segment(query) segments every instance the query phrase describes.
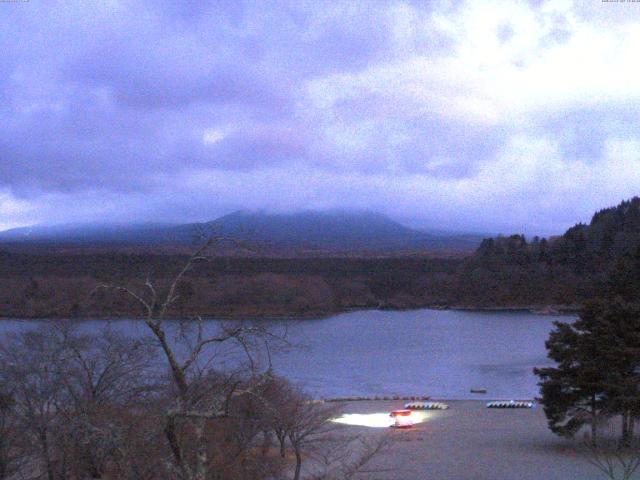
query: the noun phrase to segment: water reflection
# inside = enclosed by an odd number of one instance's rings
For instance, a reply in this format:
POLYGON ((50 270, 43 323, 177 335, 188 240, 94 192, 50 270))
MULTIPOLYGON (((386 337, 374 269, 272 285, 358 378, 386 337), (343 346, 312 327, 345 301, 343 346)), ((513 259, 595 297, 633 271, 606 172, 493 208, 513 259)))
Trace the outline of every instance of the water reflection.
MULTIPOLYGON (((537 379, 532 373, 533 367, 547 365, 544 343, 556 318, 521 312, 483 312, 428 310, 410 311, 363 311, 337 315, 331 318, 299 321, 262 321, 286 336, 291 346, 269 350, 276 372, 299 384, 315 397, 427 395, 437 398, 531 398, 537 395, 537 379), (471 387, 487 388, 487 395, 469 393, 471 387)), ((207 361, 234 369, 243 358, 236 346, 218 345, 217 349, 208 351, 207 361)), ((110 326, 134 336, 148 336, 147 328, 141 321, 120 320, 108 322, 110 326)), ((32 327, 41 323, 5 320, 0 323, 1 329, 6 332, 32 327)), ((182 322, 168 322, 174 342, 181 342, 182 322)), ((105 321, 86 321, 82 327, 91 330, 105 325, 105 321)), ((219 322, 211 320, 205 323, 207 334, 219 329, 219 322)), ((256 360, 263 363, 267 360, 263 351, 256 360)))

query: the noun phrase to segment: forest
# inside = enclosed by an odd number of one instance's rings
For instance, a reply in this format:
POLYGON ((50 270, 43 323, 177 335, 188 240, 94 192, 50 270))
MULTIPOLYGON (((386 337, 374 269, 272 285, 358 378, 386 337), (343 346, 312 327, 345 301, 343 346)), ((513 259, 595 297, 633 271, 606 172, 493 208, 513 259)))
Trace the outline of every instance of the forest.
MULTIPOLYGON (((527 239, 521 234, 485 239, 473 254, 464 258, 386 253, 375 256, 265 257, 258 254, 238 256, 214 256, 194 266, 180 285, 179 297, 169 314, 175 317, 187 317, 195 314, 228 318, 253 317, 321 316, 347 310, 367 308, 400 309, 427 307, 442 308, 518 308, 538 310, 575 310, 605 287, 610 273, 616 268, 619 275, 630 276, 629 288, 639 289, 638 265, 640 261, 640 197, 594 213, 589 224, 577 224, 558 237, 527 239)), ((141 284, 150 279, 161 284, 169 280, 188 255, 113 251, 63 253, 0 251, 0 316, 7 318, 97 318, 129 316, 138 308, 128 300, 95 287, 102 284, 141 284)))

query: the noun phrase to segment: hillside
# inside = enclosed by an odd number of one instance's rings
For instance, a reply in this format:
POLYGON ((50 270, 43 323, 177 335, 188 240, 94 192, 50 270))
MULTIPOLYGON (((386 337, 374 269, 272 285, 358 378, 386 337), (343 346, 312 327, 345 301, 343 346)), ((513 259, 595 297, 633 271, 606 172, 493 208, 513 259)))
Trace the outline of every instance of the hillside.
MULTIPOLYGON (((179 317, 198 315, 238 318, 276 316, 321 316, 356 308, 523 308, 549 310, 579 307, 584 301, 611 290, 627 298, 640 299, 640 198, 633 199, 597 212, 588 224, 577 224, 555 239, 527 239, 521 235, 485 239, 474 254, 465 258, 429 258, 423 255, 368 256, 348 255, 327 257, 322 255, 293 258, 257 256, 233 257, 218 256, 190 271, 179 288, 180 300, 170 314, 179 317)), ((4 252, 0 251, 0 317, 85 317, 96 318, 129 315, 133 306, 120 296, 106 291, 93 291, 100 282, 123 284, 144 291, 144 279, 151 277, 161 289, 185 262, 185 255, 118 252, 78 253, 41 252, 37 253, 4 252)), ((430 238, 380 217, 313 219, 313 215, 303 214, 302 219, 286 216, 276 219, 261 215, 237 213, 205 226, 224 234, 254 241, 262 239, 316 248, 317 242, 336 249, 362 245, 370 231, 377 231, 379 244, 401 246, 398 239, 408 242, 429 242, 430 238)), ((192 231, 195 225, 168 228, 176 237, 192 231)))
POLYGON ((483 238, 477 235, 430 233, 408 228, 382 215, 368 212, 317 212, 311 211, 289 214, 275 214, 244 212, 240 211, 219 218, 211 222, 179 225, 148 224, 136 225, 73 225, 53 227, 29 227, 0 232, 0 245, 58 245, 92 247, 120 247, 127 246, 164 247, 191 247, 204 235, 219 235, 244 241, 270 252, 398 252, 436 251, 443 252, 473 252, 483 238))
POLYGON ((206 224, 199 225, 207 231, 250 242, 288 248, 301 248, 311 250, 347 251, 418 250, 435 250, 472 251, 476 249, 483 237, 476 235, 435 234, 406 227, 381 214, 369 212, 356 212, 338 211, 326 212, 308 211, 290 214, 273 214, 238 211, 206 224))
POLYGON ((550 241, 535 238, 530 243, 522 236, 516 235, 506 238, 484 239, 475 255, 476 258, 500 258, 506 263, 539 262, 566 265, 577 273, 594 274, 605 273, 619 261, 636 255, 640 246, 640 197, 635 197, 630 200, 621 202, 619 205, 601 210, 594 214, 589 224, 580 223, 570 228, 561 236, 550 241))
POLYGON ((168 224, 154 223, 129 225, 119 224, 108 225, 94 224, 73 224, 46 226, 34 226, 12 229, 0 232, 0 243, 9 244, 72 244, 84 246, 95 245, 108 245, 145 244, 156 245, 177 241, 169 235, 174 226, 168 224))
POLYGON ((597 211, 588 225, 580 223, 568 229, 562 236, 550 240, 534 238, 529 242, 523 235, 485 239, 475 254, 464 262, 459 273, 460 287, 459 301, 472 305, 532 305, 551 304, 576 305, 611 288, 611 276, 616 272, 627 277, 627 288, 640 298, 640 198, 635 197, 616 206, 597 211))

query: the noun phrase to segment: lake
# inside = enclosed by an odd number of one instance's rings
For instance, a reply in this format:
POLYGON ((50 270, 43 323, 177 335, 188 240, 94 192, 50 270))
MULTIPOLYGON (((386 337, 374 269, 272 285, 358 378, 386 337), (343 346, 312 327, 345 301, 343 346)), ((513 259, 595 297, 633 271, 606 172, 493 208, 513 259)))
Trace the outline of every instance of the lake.
MULTIPOLYGON (((308 393, 319 398, 353 396, 426 395, 438 398, 454 399, 491 398, 532 398, 538 394, 537 379, 532 372, 533 367, 549 365, 544 345, 554 320, 572 321, 574 317, 552 317, 523 312, 489 312, 421 309, 410 311, 384 311, 368 310, 340 314, 329 318, 294 321, 268 321, 278 327, 287 326, 288 338, 298 347, 286 352, 273 352, 272 359, 275 371, 303 387, 308 393), (486 388, 487 395, 470 393, 470 388, 486 388)), ((119 320, 110 322, 114 327, 135 335, 147 333, 140 321, 119 320)), ((12 331, 40 323, 7 320, 0 322, 0 330, 12 331)), ((82 324, 89 329, 104 325, 104 321, 87 321, 82 324)))

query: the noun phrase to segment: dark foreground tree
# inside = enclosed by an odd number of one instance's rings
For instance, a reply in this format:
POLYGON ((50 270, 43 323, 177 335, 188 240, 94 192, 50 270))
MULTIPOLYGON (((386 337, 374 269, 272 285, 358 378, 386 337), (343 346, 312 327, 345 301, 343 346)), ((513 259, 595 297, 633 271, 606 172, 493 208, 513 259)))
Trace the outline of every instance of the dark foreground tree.
POLYGON ((610 415, 619 415, 621 420, 621 442, 626 445, 630 444, 634 435, 634 426, 640 415, 640 306, 635 303, 630 303, 618 298, 611 300, 594 302, 584 311, 583 320, 593 326, 593 336, 600 345, 598 358, 604 382, 603 404, 610 415))
POLYGON ((336 479, 355 478, 380 449, 376 444, 368 448, 351 437, 347 440, 329 438, 335 409, 311 400, 283 379, 275 376, 270 367, 271 351, 282 340, 263 324, 235 322, 166 321, 166 312, 177 302, 182 278, 204 255, 202 250, 192 257, 171 284, 147 282, 112 288, 130 295, 145 309, 142 331, 131 329, 132 336, 123 335, 119 324, 84 325, 71 322, 46 322, 28 325, 18 333, 5 333, 0 341, 0 480, 88 480, 213 480, 336 479), (270 442, 275 436, 283 442, 281 449, 270 442))
POLYGON ((602 398, 604 390, 603 371, 598 359, 599 346, 584 322, 578 321, 572 324, 556 322, 555 328, 546 343, 549 358, 557 363, 557 367, 537 368, 533 372, 540 377, 541 400, 551 431, 559 435, 571 437, 585 425, 590 425, 592 443, 597 444, 597 427, 603 409, 602 398))
POLYGON ((12 478, 20 469, 23 463, 23 450, 24 446, 20 440, 15 409, 16 405, 12 394, 8 389, 6 385, 0 385, 0 480, 6 480, 12 478))
MULTIPOLYGON (((212 237, 194 253, 169 284, 156 285, 148 279, 143 284, 123 286, 105 285, 101 287, 124 293, 142 306, 143 321, 157 343, 169 373, 170 382, 164 414, 163 431, 170 455, 166 462, 171 476, 181 480, 199 480, 225 478, 243 479, 275 478, 275 472, 281 471, 286 462, 279 460, 275 464, 266 445, 272 432, 282 441, 284 431, 296 457, 293 478, 300 479, 303 451, 310 437, 319 438, 326 430, 326 426, 333 410, 310 402, 307 398, 296 393, 288 383, 275 377, 271 367, 270 352, 285 342, 283 331, 277 331, 261 322, 221 322, 205 324, 200 316, 179 324, 178 336, 175 331, 176 323, 167 322, 168 313, 181 300, 180 293, 185 277, 197 264, 208 260, 208 248, 225 239, 212 237), (289 424, 282 430, 274 428, 273 411, 290 413, 289 424), (280 392, 274 396, 272 385, 279 385, 280 392), (262 433, 262 442, 257 441, 262 433)), ((368 450, 356 456, 360 464, 366 464, 371 456, 368 450)))
POLYGON ((559 322, 546 343, 549 358, 556 362, 556 367, 538 368, 533 371, 540 377, 541 399, 551 430, 559 435, 572 436, 585 425, 591 425, 591 442, 596 446, 598 437, 597 432, 598 423, 605 418, 620 415, 622 422, 621 441, 627 444, 633 435, 633 426, 640 413, 640 310, 637 305, 629 303, 618 298, 613 300, 599 300, 590 302, 584 307, 578 320, 571 324, 559 322))
POLYGON ((2 444, 9 443, 8 451, 20 466, 20 478, 46 478, 50 480, 84 478, 102 478, 108 472, 119 471, 119 479, 140 478, 140 475, 126 474, 120 468, 130 461, 129 448, 131 416, 148 397, 155 387, 150 365, 153 360, 149 347, 139 340, 125 337, 109 330, 106 324, 99 335, 83 333, 68 323, 51 323, 40 327, 6 335, 0 346, 0 381, 11 388, 9 409, 2 409, 2 444))

